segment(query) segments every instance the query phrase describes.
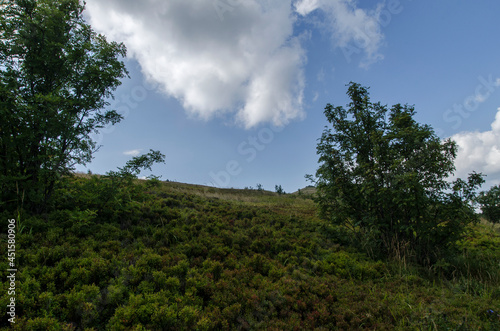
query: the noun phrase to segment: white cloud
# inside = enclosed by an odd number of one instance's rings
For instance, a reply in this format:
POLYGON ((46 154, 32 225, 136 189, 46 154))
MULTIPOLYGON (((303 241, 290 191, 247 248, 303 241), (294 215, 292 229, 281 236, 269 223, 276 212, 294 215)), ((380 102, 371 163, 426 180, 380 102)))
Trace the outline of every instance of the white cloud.
POLYGON ((190 114, 207 119, 229 112, 237 112, 236 118, 246 127, 251 127, 263 122, 271 121, 277 125, 283 125, 294 119, 303 117, 302 97, 305 83, 303 69, 306 59, 298 38, 293 35, 294 17, 290 3, 286 1, 274 2, 271 6, 255 1, 233 1, 234 5, 225 11, 217 11, 213 1, 199 0, 182 0, 160 1, 156 0, 134 1, 110 0, 106 1, 88 0, 87 5, 91 25, 98 31, 105 33, 112 40, 123 41, 126 45, 130 55, 140 63, 144 74, 148 79, 158 82, 165 93, 178 99, 190 114))
POLYGON ((455 162, 456 166, 456 176, 462 178, 466 178, 468 174, 473 171, 480 172, 487 175, 484 187, 486 189, 492 185, 500 184, 500 108, 499 108, 494 121, 491 125, 491 130, 482 132, 464 132, 453 135, 451 139, 457 142, 459 149, 455 162))
POLYGON ((125 42, 129 55, 138 61, 146 78, 158 83, 164 93, 179 100, 189 114, 205 119, 232 114, 237 121, 247 128, 266 122, 272 122, 276 125, 285 125, 291 120, 304 118, 303 97, 306 82, 304 68, 307 58, 299 36, 294 33, 294 26, 300 15, 307 15, 319 8, 327 14, 325 25, 335 37, 335 44, 341 47, 352 41, 363 41, 362 47, 366 54, 365 64, 379 57, 377 52, 382 36, 376 22, 378 13, 357 9, 353 0, 286 0, 280 1, 258 0, 189 0, 142 0, 87 0, 87 11, 89 22, 95 30, 104 34, 111 40, 125 42))
POLYGON ((134 149, 136 150, 131 150, 123 152, 124 155, 131 156, 138 156, 141 152, 141 150, 139 149, 134 149))
POLYGON ((360 64, 361 67, 366 67, 384 58, 379 51, 384 39, 384 36, 381 30, 381 14, 384 7, 384 2, 379 3, 373 10, 360 9, 356 5, 356 1, 352 0, 298 0, 295 4, 295 9, 300 15, 305 16, 318 9, 322 10, 325 15, 323 20, 319 22, 320 27, 330 32, 333 43, 342 49, 347 60, 350 61, 353 54, 364 52, 365 54, 360 64))
POLYGON ((312 12, 320 7, 320 5, 319 0, 299 0, 294 4, 295 10, 298 13, 303 16, 305 16, 312 12))

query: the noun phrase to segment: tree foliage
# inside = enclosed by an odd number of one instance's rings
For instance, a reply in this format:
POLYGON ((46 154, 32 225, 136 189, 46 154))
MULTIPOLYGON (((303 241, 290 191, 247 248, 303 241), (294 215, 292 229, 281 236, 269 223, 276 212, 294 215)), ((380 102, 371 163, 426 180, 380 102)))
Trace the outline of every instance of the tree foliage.
POLYGON ((320 166, 317 172, 317 198, 322 216, 351 229, 358 235, 370 235, 370 243, 375 243, 378 251, 399 255, 412 253, 422 262, 436 259, 435 253, 458 239, 466 225, 476 219, 470 202, 474 196, 474 190, 483 182, 482 175, 473 173, 467 181, 459 180, 450 184, 446 178, 453 173, 457 146, 452 140, 440 141, 430 126, 416 123, 414 106, 396 104, 389 110, 387 106, 371 102, 367 88, 350 82, 347 93, 351 100, 346 109, 328 104, 324 112, 333 129, 325 128, 317 148, 320 166))
POLYGON ((283 194, 287 194, 286 193, 282 187, 281 185, 275 185, 275 192, 279 194, 279 195, 283 194))
POLYGON ((107 125, 118 123, 123 117, 115 111, 105 109, 109 104, 106 100, 112 96, 112 92, 121 84, 120 80, 129 74, 120 58, 126 55, 125 45, 114 42, 108 42, 105 37, 96 33, 83 19, 84 6, 77 0, 11 0, 0 6, 0 181, 2 192, 1 201, 7 204, 16 202, 22 196, 37 207, 44 204, 50 196, 58 177, 68 173, 77 164, 86 164, 98 148, 90 135, 107 125))
POLYGON ((489 221, 493 223, 500 223, 500 185, 492 186, 488 191, 480 193, 477 199, 480 205, 483 216, 489 221))
POLYGON ((124 167, 117 169, 119 170, 117 174, 123 177, 130 177, 137 178, 137 177, 143 169, 152 170, 152 165, 155 163, 164 163, 165 155, 158 151, 150 150, 147 154, 139 155, 141 156, 136 156, 129 160, 124 167))

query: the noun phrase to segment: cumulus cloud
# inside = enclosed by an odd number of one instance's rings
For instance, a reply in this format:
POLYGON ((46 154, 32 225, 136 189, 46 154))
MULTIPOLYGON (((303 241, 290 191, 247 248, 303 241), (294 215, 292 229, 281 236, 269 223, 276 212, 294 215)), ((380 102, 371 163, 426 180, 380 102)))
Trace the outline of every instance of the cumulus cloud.
POLYGON ((453 135, 451 139, 457 142, 459 148, 457 157, 455 161, 456 167, 456 176, 462 178, 466 178, 468 174, 473 171, 480 172, 487 175, 484 189, 492 185, 500 184, 500 109, 499 107, 495 119, 491 125, 491 130, 482 132, 464 132, 453 135))
POLYGON ((305 16, 312 12, 320 7, 320 1, 318 0, 300 0, 295 3, 295 8, 296 12, 303 16, 305 16))
POLYGON ((379 50, 384 40, 384 36, 381 30, 381 14, 384 9, 384 3, 382 2, 377 5, 375 9, 369 10, 358 8, 355 0, 298 0, 295 4, 295 10, 304 17, 317 10, 321 10, 324 18, 318 22, 319 26, 331 34, 331 38, 335 45, 341 48, 347 61, 350 62, 353 55, 357 54, 364 53, 360 66, 365 68, 378 61, 384 58, 379 50))
POLYGON ((87 11, 89 23, 98 31, 106 35, 109 39, 124 42, 131 57, 138 61, 146 79, 158 83, 164 93, 179 100, 189 114, 205 119, 232 114, 237 121, 248 129, 266 121, 278 125, 285 125, 291 120, 304 118, 303 97, 306 83, 304 69, 307 59, 301 36, 294 32, 296 21, 318 9, 334 18, 329 26, 336 37, 336 45, 341 46, 364 37, 356 31, 370 31, 363 45, 368 61, 374 61, 382 37, 376 25, 376 12, 369 12, 356 8, 353 0, 286 0, 280 1, 258 0, 189 0, 143 0, 87 0, 87 11))
POLYGON ((141 152, 141 150, 139 149, 134 149, 136 150, 131 150, 123 152, 124 155, 130 156, 134 156, 134 157, 139 155, 141 152))

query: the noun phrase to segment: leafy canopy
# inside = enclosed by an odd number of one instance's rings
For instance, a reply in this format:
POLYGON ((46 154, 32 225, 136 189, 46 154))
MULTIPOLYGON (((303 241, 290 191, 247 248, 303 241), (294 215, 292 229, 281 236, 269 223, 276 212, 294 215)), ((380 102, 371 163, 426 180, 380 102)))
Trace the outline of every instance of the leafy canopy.
POLYGON ((165 155, 159 151, 151 150, 146 154, 134 157, 126 163, 124 167, 119 167, 118 172, 112 171, 108 172, 107 175, 109 177, 114 177, 128 179, 135 179, 140 174, 141 170, 147 169, 151 171, 154 163, 165 163, 165 155))
POLYGON ((332 128, 325 128, 317 148, 320 166, 316 173, 317 199, 322 216, 337 224, 349 227, 361 240, 362 235, 370 236, 370 242, 375 244, 377 252, 397 254, 411 253, 421 261, 430 261, 436 258, 435 253, 441 248, 445 248, 459 238, 465 226, 476 218, 470 202, 474 196, 474 191, 483 181, 481 174, 471 174, 468 181, 458 180, 452 184, 446 180, 453 172, 457 148, 455 142, 450 140, 440 141, 430 126, 416 123, 414 106, 396 104, 389 110, 386 106, 370 101, 368 89, 356 83, 350 82, 347 93, 351 100, 346 109, 328 104, 324 112, 332 128))
POLYGON ((477 199, 480 205, 483 216, 489 221, 493 223, 500 223, 500 185, 492 186, 487 192, 481 192, 477 199))
POLYGON ((128 73, 120 58, 126 56, 125 45, 114 42, 108 42, 104 36, 96 34, 83 18, 84 5, 78 0, 11 0, 0 6, 0 183, 2 191, 1 201, 7 204, 14 202, 26 193, 26 200, 36 205, 45 203, 50 196, 57 178, 73 169, 74 165, 88 163, 98 148, 90 135, 107 125, 118 123, 123 117, 115 111, 106 109, 109 104, 107 100, 128 73))

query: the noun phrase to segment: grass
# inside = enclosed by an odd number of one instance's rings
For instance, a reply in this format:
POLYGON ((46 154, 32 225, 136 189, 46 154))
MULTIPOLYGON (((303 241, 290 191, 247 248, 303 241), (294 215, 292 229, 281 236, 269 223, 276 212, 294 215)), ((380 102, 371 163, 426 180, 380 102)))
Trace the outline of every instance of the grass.
MULTIPOLYGON (((78 176, 67 181, 56 193, 54 209, 45 215, 22 214, 24 231, 17 236, 18 288, 16 293, 18 321, 13 326, 2 320, 1 329, 30 330, 330 330, 338 329, 411 330, 500 330, 500 229, 484 221, 470 228, 465 239, 459 243, 457 253, 429 268, 389 259, 374 260, 353 245, 349 234, 317 217, 315 204, 306 193, 280 195, 269 191, 222 189, 171 182, 138 181, 133 184, 117 184, 98 176, 78 176)), ((6 262, 2 261, 0 267, 3 281, 0 290, 7 293, 6 262)), ((6 229, 6 219, 16 216, 4 211, 0 224, 6 229)), ((0 305, 7 305, 8 296, 1 296, 0 305)))

